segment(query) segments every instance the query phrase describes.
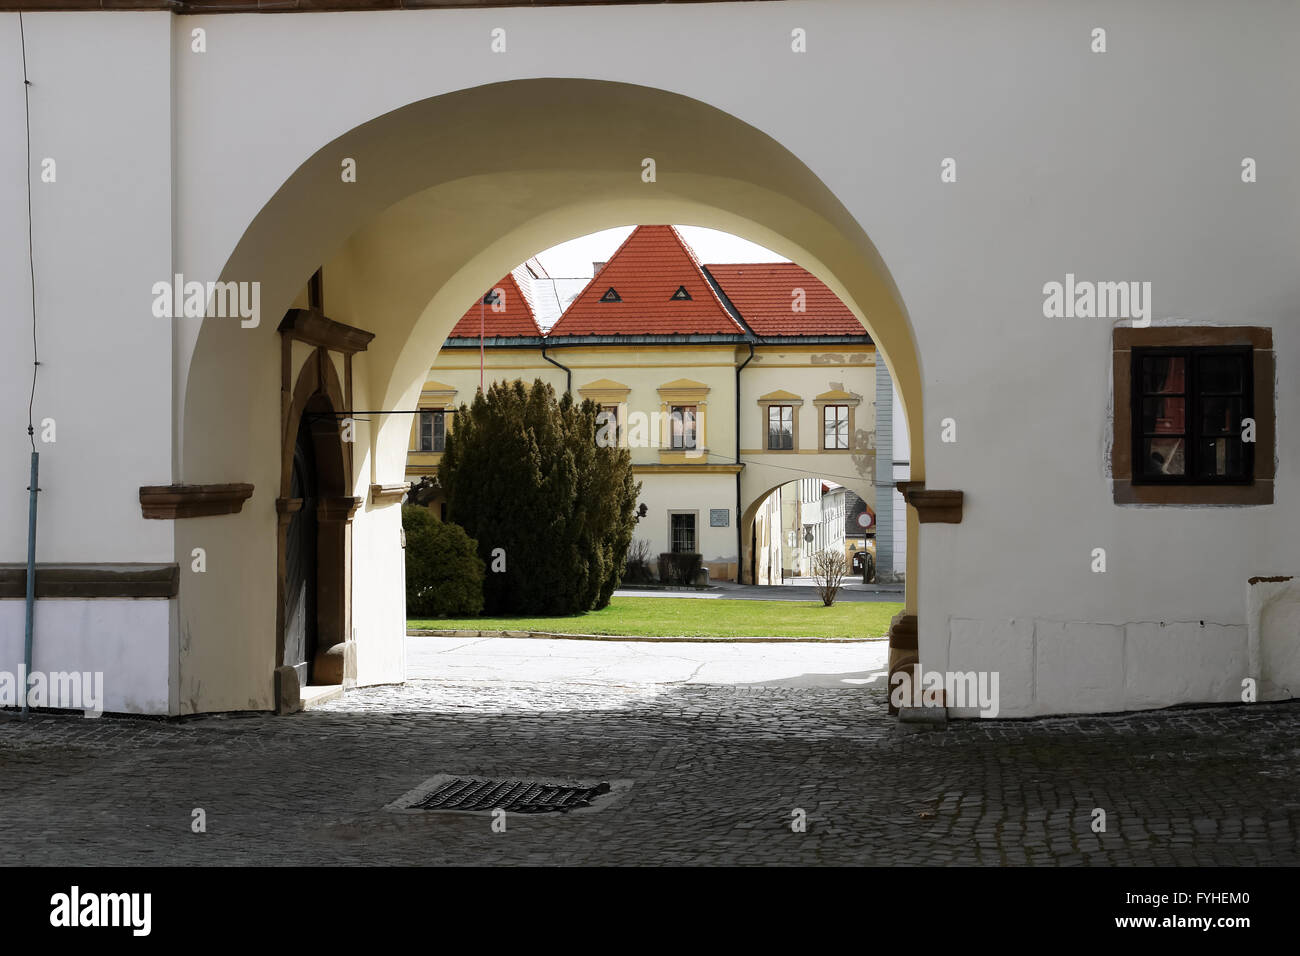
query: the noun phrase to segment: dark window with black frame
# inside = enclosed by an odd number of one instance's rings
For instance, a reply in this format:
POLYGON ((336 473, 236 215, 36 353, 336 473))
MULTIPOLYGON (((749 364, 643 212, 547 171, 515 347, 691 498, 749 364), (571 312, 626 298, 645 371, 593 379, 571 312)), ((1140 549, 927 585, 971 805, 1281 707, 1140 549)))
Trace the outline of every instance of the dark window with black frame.
POLYGON ((793 405, 770 405, 768 409, 768 435, 767 446, 768 450, 793 450, 793 405))
POLYGON ((672 513, 671 518, 671 548, 674 553, 696 553, 696 516, 692 513, 672 513))
POLYGON ((422 411, 420 417, 419 450, 425 452, 443 452, 445 445, 445 417, 443 411, 422 411))
POLYGON ((1173 484, 1196 485, 1251 483, 1254 475, 1254 443, 1243 440, 1243 420, 1253 416, 1253 358, 1250 348, 1133 348, 1132 357, 1133 482, 1141 484, 1173 484))

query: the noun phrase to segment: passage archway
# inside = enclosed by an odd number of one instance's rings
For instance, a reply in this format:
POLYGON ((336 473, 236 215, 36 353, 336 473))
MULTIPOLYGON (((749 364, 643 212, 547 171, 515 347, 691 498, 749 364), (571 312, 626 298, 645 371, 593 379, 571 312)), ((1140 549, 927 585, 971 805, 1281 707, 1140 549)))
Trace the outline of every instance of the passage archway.
POLYGON ((742 583, 762 586, 806 582, 813 575, 811 557, 819 550, 841 551, 845 560, 845 581, 855 578, 863 583, 875 564, 875 509, 869 499, 876 487, 869 483, 842 484, 810 470, 803 474, 791 469, 783 481, 750 497, 740 516, 745 574, 742 583), (864 560, 861 564, 856 560, 860 554, 864 560), (865 522, 856 519, 865 514, 865 522))
MULTIPOLYGON (((202 543, 236 568, 182 583, 179 625, 188 636, 179 665, 182 711, 270 706, 273 670, 283 664, 283 646, 265 638, 283 608, 283 545, 292 469, 284 467, 288 440, 299 427, 284 411, 285 389, 315 362, 321 381, 340 380, 330 412, 356 413, 341 484, 330 491, 343 531, 342 661, 352 655, 358 684, 401 680, 403 628, 399 510, 392 489, 403 481, 410 417, 430 362, 467 303, 537 249, 626 222, 676 222, 719 229, 752 240, 800 263, 830 287, 862 321, 890 368, 914 431, 922 411, 919 366, 908 319, 888 271, 863 229, 810 169, 768 135, 700 101, 660 90, 609 82, 538 79, 495 84, 408 104, 318 147, 263 204, 225 264, 222 280, 260 282, 262 315, 275 319, 294 308, 305 317, 286 348, 276 346, 274 320, 250 328, 230 319, 205 318, 183 375, 184 410, 178 417, 179 478, 186 483, 251 482, 257 490, 240 513, 205 522, 176 521, 177 553, 202 543), (311 309, 307 281, 323 264, 323 297, 311 309), (339 162, 352 157, 361 173, 355 183, 340 183, 339 162), (320 328, 331 330, 336 348, 319 340, 320 328), (645 158, 655 159, 653 179, 643 176, 645 158), (281 427, 275 421, 277 382, 281 393, 281 427)), ((909 548, 908 608, 915 609, 915 548, 909 548)), ((912 475, 924 479, 923 448, 913 440, 912 475)))

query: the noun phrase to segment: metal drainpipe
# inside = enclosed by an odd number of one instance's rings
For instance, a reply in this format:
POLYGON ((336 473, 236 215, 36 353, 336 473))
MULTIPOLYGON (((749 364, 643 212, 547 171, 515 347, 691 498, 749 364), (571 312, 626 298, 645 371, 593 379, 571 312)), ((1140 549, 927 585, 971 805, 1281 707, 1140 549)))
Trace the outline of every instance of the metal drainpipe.
POLYGON ((28 711, 28 697, 27 690, 33 663, 34 602, 35 596, 35 552, 36 542, 39 453, 33 449, 31 456, 29 493, 29 514, 26 583, 24 658, 25 671, 21 689, 22 695, 21 713, 26 718, 28 711))
POLYGON ((566 394, 571 394, 571 369, 552 359, 546 353, 546 345, 542 344, 541 349, 541 353, 544 360, 566 372, 566 394))
POLYGON ((26 573, 24 660, 25 670, 21 684, 22 701, 21 713, 24 720, 28 715, 28 689, 33 660, 34 607, 35 593, 35 561, 39 457, 34 438, 34 430, 31 414, 36 391, 37 375, 40 365, 37 347, 36 275, 32 237, 31 140, 30 107, 30 82, 28 75, 23 16, 21 10, 18 15, 18 26, 20 35, 24 89, 24 109, 26 120, 26 138, 27 180, 26 197, 28 253, 31 285, 31 298, 33 369, 31 394, 27 432, 31 445, 28 541, 26 573))
MULTIPOLYGON (((740 434, 741 402, 740 373, 752 360, 755 353, 754 344, 748 341, 749 355, 743 364, 737 367, 735 381, 735 462, 740 465, 741 432, 740 434)), ((737 584, 743 584, 743 529, 741 517, 742 500, 741 483, 741 472, 739 469, 736 473, 736 498, 737 550, 737 584)))

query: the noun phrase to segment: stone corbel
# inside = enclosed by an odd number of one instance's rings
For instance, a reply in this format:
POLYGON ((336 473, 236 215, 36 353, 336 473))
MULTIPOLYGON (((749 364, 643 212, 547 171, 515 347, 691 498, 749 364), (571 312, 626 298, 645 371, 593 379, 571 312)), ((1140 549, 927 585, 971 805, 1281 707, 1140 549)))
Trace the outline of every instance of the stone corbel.
POLYGON ((895 482, 895 486, 902 494, 906 502, 917 510, 919 523, 961 523, 963 510, 964 492, 957 490, 928 490, 922 481, 895 482))
POLYGON ((317 510, 318 520, 322 522, 351 522, 364 499, 352 496, 343 496, 341 497, 326 497, 318 499, 317 510))
POLYGON ((332 320, 316 309, 289 309, 277 330, 287 337, 315 346, 327 348, 347 355, 366 350, 374 337, 372 333, 332 320))
POLYGON ((388 484, 371 483, 370 488, 370 495, 371 501, 375 506, 399 502, 410 488, 410 483, 388 484))
POLYGON ((919 636, 918 619, 916 614, 903 611, 893 617, 888 633, 890 649, 905 650, 916 653, 919 645, 919 636))
POLYGON ((252 496, 254 485, 249 483, 204 484, 177 484, 158 486, 144 486, 139 489, 139 498, 144 519, 176 519, 239 513, 245 500, 252 496))

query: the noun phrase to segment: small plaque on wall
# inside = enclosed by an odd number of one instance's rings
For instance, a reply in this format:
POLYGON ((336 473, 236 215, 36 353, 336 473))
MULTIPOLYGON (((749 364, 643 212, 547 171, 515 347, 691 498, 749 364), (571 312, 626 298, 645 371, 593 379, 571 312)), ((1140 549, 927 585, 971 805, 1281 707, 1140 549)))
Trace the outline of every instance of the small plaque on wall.
POLYGON ((710 509, 710 527, 728 527, 730 522, 729 519, 730 513, 729 509, 710 509))

